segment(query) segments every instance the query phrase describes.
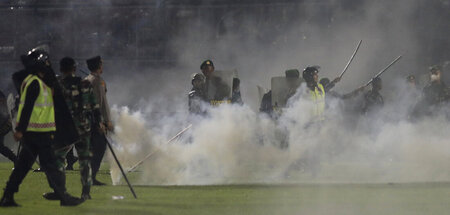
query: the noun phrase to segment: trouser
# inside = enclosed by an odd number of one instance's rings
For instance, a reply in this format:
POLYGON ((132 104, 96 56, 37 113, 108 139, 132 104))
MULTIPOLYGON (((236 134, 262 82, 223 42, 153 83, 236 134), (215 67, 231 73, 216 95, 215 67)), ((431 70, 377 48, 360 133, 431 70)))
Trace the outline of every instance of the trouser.
POLYGON ((15 154, 13 153, 11 149, 7 148, 8 147, 4 146, 4 136, 0 136, 0 154, 1 154, 6 157, 10 160, 14 162, 15 162, 17 158, 15 154))
MULTIPOLYGON (((83 187, 90 187, 92 184, 92 170, 90 162, 91 162, 92 154, 90 144, 90 135, 84 136, 80 138, 80 142, 76 143, 75 147, 77 151, 79 159, 80 170, 81 182, 83 187)), ((65 144, 69 146, 64 147, 64 144, 60 143, 61 144, 56 144, 55 150, 56 162, 58 169, 64 172, 66 164, 65 163, 66 157, 68 153, 72 152, 73 146, 70 146, 71 143, 65 144)), ((49 180, 50 186, 51 184, 49 180)))
MULTIPOLYGON (((68 164, 72 164, 75 163, 76 159, 77 159, 74 154, 74 149, 72 148, 67 154, 65 157, 67 161, 68 164)), ((78 153, 78 148, 77 151, 78 153)))
POLYGON ((93 129, 91 139, 93 156, 91 161, 92 171, 92 179, 96 180, 96 176, 98 172, 103 158, 105 153, 107 144, 106 143, 106 139, 105 134, 100 133, 97 129, 93 129))
POLYGON ((6 185, 5 192, 18 192, 20 185, 35 161, 37 156, 39 155, 41 169, 44 171, 51 186, 58 195, 63 196, 66 191, 65 184, 65 176, 63 171, 59 170, 56 162, 56 158, 52 148, 52 146, 54 139, 54 134, 50 132, 26 132, 22 140, 22 149, 18 157, 15 168, 14 168, 6 185))

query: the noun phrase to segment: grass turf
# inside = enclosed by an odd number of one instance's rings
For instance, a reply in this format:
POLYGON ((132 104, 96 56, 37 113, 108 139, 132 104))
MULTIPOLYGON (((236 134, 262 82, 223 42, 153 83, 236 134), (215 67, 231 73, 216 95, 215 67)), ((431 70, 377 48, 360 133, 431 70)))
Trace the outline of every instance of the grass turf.
MULTIPOLYGON (((93 187, 91 192, 93 199, 88 201, 77 207, 60 207, 58 201, 48 201, 42 198, 42 193, 50 191, 44 173, 37 173, 29 172, 15 197, 16 201, 22 206, 18 208, 0 208, 0 215, 13 214, 53 215, 66 214, 125 214, 129 215, 148 214, 278 214, 366 214, 409 214, 448 214, 450 210, 450 183, 389 184, 320 184, 276 185, 232 185, 210 186, 140 186, 134 187, 139 199, 134 199, 126 186, 109 186, 93 187), (120 200, 113 200, 111 196, 125 196, 120 200)), ((82 191, 78 171, 67 171, 67 185, 69 193, 79 196, 82 191)), ((12 163, 0 163, 0 183, 3 187, 11 173, 12 163)), ((110 177, 104 169, 99 176, 99 180, 110 182, 110 177)))

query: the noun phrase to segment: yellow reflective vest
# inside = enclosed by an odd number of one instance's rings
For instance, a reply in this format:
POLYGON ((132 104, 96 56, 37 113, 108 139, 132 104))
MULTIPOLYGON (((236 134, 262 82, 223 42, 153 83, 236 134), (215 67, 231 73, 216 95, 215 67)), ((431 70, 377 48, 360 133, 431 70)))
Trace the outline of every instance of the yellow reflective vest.
POLYGON ((318 83, 314 90, 309 90, 310 92, 310 96, 311 100, 313 103, 313 111, 312 113, 315 118, 319 121, 324 120, 325 100, 325 91, 323 86, 321 85, 323 84, 318 83))
POLYGON ((52 94, 52 90, 39 78, 35 75, 28 75, 22 83, 20 101, 17 118, 17 123, 19 123, 22 111, 24 107, 27 91, 30 84, 34 81, 38 81, 40 88, 39 94, 34 104, 31 116, 29 121, 28 126, 26 131, 37 132, 49 132, 56 131, 55 119, 53 98, 52 94))

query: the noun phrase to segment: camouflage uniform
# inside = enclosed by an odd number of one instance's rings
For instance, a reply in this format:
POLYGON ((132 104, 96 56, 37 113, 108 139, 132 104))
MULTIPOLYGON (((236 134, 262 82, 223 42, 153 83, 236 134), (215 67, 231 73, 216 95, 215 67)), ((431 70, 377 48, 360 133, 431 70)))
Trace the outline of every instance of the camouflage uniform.
MULTIPOLYGON (((91 132, 91 127, 96 128, 94 125, 98 125, 101 119, 99 108, 99 105, 96 100, 93 93, 93 88, 89 82, 73 75, 69 75, 59 79, 65 100, 69 108, 78 132, 80 136, 80 140, 75 145, 78 155, 80 168, 81 180, 83 187, 90 187, 92 184, 92 170, 90 162, 92 155, 92 151, 90 142, 91 132)), ((58 168, 64 171, 65 165, 65 159, 67 154, 71 149, 70 144, 62 147, 59 143, 55 152, 58 159, 58 168)))

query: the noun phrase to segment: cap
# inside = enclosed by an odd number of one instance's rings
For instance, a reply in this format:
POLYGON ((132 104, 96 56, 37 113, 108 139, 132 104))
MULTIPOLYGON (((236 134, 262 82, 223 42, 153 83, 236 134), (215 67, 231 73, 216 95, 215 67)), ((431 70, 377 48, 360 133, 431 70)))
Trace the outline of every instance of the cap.
POLYGON ((212 61, 208 59, 209 60, 206 60, 201 64, 200 69, 203 70, 206 66, 210 66, 214 67, 214 65, 212 61))
POLYGON ((100 56, 96 56, 94 57, 86 60, 86 61, 88 68, 90 71, 94 71, 100 68, 101 62, 101 58, 100 56))

